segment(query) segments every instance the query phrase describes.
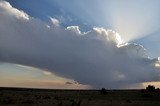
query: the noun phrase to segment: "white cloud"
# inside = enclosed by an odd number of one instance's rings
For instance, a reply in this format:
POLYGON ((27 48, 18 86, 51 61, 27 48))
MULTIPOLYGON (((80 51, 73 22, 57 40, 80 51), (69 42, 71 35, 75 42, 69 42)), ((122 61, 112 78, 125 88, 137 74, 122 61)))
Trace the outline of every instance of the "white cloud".
POLYGON ((12 15, 16 17, 16 18, 23 19, 27 19, 28 21, 29 17, 25 12, 24 14, 24 12, 12 7, 9 2, 8 2, 1 0, 0 3, 1 11, 0 11, 2 14, 6 12, 8 13, 8 15, 12 16, 12 15))
POLYGON ((59 20, 55 18, 49 17, 51 21, 51 23, 55 26, 60 26, 60 24, 59 20))
POLYGON ((149 58, 144 47, 138 44, 130 43, 123 44, 123 42, 120 37, 116 32, 102 28, 95 27, 91 31, 85 32, 81 32, 78 26, 70 26, 66 28, 58 27, 53 26, 47 27, 46 23, 34 18, 29 17, 27 14, 14 8, 7 2, 1 0, 0 5, 0 44, 0 60, 3 62, 8 62, 42 68, 49 70, 61 76, 73 79, 81 83, 85 84, 89 84, 95 87, 99 87, 118 88, 132 85, 145 82, 152 81, 160 81, 160 69, 154 66, 160 60, 149 58))
POLYGON ((81 31, 79 30, 79 26, 69 26, 65 29, 71 31, 71 33, 81 34, 81 31))

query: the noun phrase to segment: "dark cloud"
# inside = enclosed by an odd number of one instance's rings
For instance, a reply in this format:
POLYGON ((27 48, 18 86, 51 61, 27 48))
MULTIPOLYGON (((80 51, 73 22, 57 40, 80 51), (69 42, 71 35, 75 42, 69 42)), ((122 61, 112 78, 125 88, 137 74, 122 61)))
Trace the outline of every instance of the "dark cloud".
POLYGON ((7 2, 1 0, 0 5, 0 60, 3 62, 7 62, 25 65, 41 68, 47 69, 59 75, 64 77, 71 78, 81 83, 85 84, 89 84, 95 87, 103 86, 110 88, 119 88, 144 82, 151 81, 160 81, 159 64, 159 60, 149 58, 144 47, 140 45, 132 43, 122 44, 120 37, 117 33, 111 30, 107 30, 103 28, 94 28, 90 31, 86 32, 81 32, 78 26, 70 26, 66 28, 57 25, 59 23, 57 19, 52 20, 52 25, 48 25, 40 20, 29 16, 25 13, 19 10, 14 8, 7 2), (56 26, 54 23, 56 22, 56 26))
POLYGON ((66 82, 66 84, 74 84, 71 82, 66 82))

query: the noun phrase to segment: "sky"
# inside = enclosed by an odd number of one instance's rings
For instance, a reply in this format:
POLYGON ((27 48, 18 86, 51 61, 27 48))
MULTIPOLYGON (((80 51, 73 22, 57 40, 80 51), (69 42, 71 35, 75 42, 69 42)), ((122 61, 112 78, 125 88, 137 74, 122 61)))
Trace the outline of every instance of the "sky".
POLYGON ((91 89, 104 87, 113 89, 134 88, 142 88, 150 83, 160 87, 159 80, 160 82, 160 47, 159 49, 160 38, 159 34, 160 24, 159 20, 160 16, 159 10, 160 0, 133 0, 135 1, 127 0, 82 0, 70 0, 70 2, 65 0, 0 0, 0 58, 1 62, 0 69, 0 86, 28 87, 49 88, 56 88, 61 89, 66 88, 71 89, 91 89))

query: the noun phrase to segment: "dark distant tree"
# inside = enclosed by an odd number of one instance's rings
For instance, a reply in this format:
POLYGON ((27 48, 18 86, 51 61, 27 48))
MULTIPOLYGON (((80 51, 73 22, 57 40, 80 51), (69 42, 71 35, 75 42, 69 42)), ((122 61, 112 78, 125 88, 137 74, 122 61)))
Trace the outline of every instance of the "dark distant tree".
POLYGON ((107 90, 104 88, 103 88, 100 90, 101 94, 106 95, 107 94, 107 90))
POLYGON ((157 88, 156 91, 158 93, 160 93, 160 88, 157 88))
POLYGON ((155 86, 151 85, 148 85, 146 88, 147 91, 151 92, 155 91, 155 86))

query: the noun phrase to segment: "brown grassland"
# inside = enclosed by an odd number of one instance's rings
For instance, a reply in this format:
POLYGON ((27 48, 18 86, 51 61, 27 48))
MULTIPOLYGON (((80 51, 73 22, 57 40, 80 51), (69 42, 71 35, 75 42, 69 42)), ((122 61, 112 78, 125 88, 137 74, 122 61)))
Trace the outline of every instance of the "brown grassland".
POLYGON ((38 89, 18 88, 0 88, 0 106, 160 106, 160 91, 158 90, 157 90, 153 92, 149 92, 145 90, 107 90, 107 92, 108 93, 104 94, 98 90, 60 90, 42 89, 38 89))

